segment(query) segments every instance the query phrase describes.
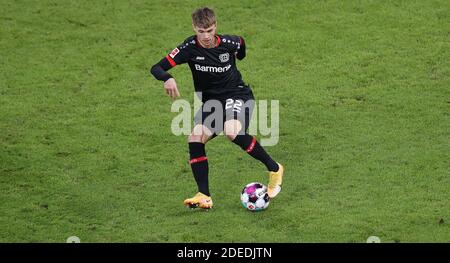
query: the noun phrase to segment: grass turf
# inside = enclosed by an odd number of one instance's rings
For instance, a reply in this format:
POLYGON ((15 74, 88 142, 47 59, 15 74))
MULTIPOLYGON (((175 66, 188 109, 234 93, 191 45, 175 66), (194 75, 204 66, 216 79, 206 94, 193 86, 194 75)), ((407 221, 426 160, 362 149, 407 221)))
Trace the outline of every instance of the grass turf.
MULTIPOLYGON (((450 5, 448 1, 249 1, 237 1, 132 1, 13 1, 5 0, 0 11, 0 242, 65 242, 67 237, 76 235, 84 242, 364 242, 371 235, 379 236, 382 242, 449 242, 450 139, 450 33, 449 29, 450 5), (266 150, 287 168, 283 191, 263 213, 246 212, 239 203, 239 192, 250 181, 268 181, 264 167, 221 136, 207 145, 210 168, 210 186, 215 206, 211 212, 189 211, 182 206, 183 199, 194 194, 197 189, 189 168, 186 137, 171 135, 170 124, 176 113, 170 113, 171 102, 162 89, 162 84, 149 75, 148 69, 192 33, 190 15, 192 9, 206 4, 216 9, 220 33, 243 35, 247 44, 247 56, 238 66, 246 82, 251 84, 257 99, 280 100, 280 143, 266 150)), ((193 102, 191 73, 186 65, 170 70, 177 80, 183 98, 193 102)))

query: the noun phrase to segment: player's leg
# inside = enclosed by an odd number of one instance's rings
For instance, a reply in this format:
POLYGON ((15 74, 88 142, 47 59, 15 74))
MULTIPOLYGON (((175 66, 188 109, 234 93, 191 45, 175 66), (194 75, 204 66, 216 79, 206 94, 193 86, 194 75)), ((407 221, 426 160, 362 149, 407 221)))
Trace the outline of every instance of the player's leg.
POLYGON ((255 137, 248 134, 249 133, 239 134, 239 132, 242 128, 242 125, 240 121, 236 119, 227 120, 224 125, 224 133, 231 141, 239 146, 249 154, 256 159, 262 162, 270 172, 276 172, 279 170, 279 166, 258 142, 255 137))
POLYGON ((190 158, 189 164, 190 164, 192 171, 194 177, 198 187, 198 193, 193 197, 185 200, 184 204, 192 208, 200 207, 206 209, 212 208, 213 203, 212 202, 209 191, 208 172, 209 172, 208 161, 206 155, 205 149, 205 145, 213 136, 212 132, 206 127, 200 124, 196 124, 188 138, 190 158))
POLYGON ((199 192, 200 192, 210 197, 208 182, 208 161, 206 156, 205 145, 210 138, 212 137, 212 133, 203 125, 197 124, 194 128, 191 134, 188 138, 189 150, 190 155, 190 159, 189 163, 192 169, 193 174, 197 183, 199 192))
MULTIPOLYGON (((255 137, 248 134, 247 131, 251 117, 252 109, 254 103, 240 109, 235 107, 226 109, 226 120, 224 124, 224 133, 231 141, 239 146, 250 155, 264 164, 269 172, 269 185, 268 193, 271 198, 275 197, 281 190, 282 179, 284 172, 284 167, 280 164, 274 161, 271 157, 258 142, 255 137)), ((242 105, 244 103, 238 103, 238 105, 242 105)))

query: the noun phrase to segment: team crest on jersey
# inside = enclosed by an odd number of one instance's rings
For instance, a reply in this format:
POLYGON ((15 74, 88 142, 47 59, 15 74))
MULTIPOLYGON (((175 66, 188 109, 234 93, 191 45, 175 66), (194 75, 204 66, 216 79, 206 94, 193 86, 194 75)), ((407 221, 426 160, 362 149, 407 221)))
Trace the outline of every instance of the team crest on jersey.
POLYGON ((177 48, 176 48, 169 54, 171 58, 173 58, 178 54, 180 50, 177 48))
POLYGON ((229 60, 229 53, 222 53, 224 54, 220 54, 219 57, 220 61, 224 63, 224 62, 228 62, 229 60))

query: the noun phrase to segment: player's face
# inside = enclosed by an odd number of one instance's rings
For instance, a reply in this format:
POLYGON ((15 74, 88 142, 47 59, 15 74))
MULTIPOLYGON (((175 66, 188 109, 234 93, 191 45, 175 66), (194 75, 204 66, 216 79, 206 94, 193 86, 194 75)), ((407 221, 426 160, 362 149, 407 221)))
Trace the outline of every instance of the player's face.
POLYGON ((198 27, 194 25, 193 26, 195 32, 198 40, 203 47, 210 48, 215 46, 216 40, 215 36, 216 34, 216 24, 213 25, 207 28, 198 27))

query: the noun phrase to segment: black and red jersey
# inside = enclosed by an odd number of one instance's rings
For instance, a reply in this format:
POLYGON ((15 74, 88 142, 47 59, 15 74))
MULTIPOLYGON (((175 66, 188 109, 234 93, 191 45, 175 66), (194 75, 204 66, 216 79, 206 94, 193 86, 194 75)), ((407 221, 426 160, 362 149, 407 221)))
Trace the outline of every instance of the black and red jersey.
POLYGON ((243 81, 241 75, 236 66, 236 58, 242 60, 245 56, 245 43, 242 37, 231 35, 216 35, 217 43, 215 47, 211 48, 204 48, 198 43, 195 35, 188 38, 159 62, 152 67, 151 72, 157 79, 164 81, 172 77, 167 71, 171 68, 181 64, 188 63, 192 73, 195 91, 202 92, 203 100, 223 98, 230 95, 243 94, 247 94, 251 93, 250 89, 243 81))

